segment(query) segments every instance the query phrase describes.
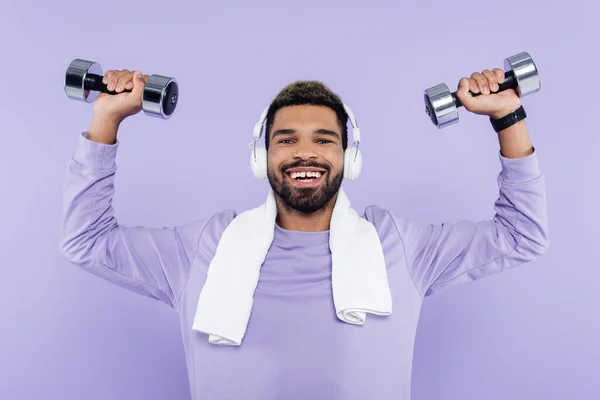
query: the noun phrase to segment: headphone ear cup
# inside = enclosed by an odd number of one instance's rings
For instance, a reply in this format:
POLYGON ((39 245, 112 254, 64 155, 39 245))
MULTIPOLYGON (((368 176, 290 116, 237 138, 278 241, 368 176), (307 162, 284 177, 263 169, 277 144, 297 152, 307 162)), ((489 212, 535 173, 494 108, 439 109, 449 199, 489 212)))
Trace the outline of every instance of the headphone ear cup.
POLYGON ((362 167, 362 156, 360 151, 356 147, 345 149, 344 174, 344 179, 353 180, 357 179, 359 177, 362 167))
POLYGON ((256 149, 251 151, 250 156, 251 169, 255 178, 260 179, 267 179, 267 153, 266 148, 262 147, 257 147, 256 149), (255 157, 255 151, 256 153, 256 160, 255 157))

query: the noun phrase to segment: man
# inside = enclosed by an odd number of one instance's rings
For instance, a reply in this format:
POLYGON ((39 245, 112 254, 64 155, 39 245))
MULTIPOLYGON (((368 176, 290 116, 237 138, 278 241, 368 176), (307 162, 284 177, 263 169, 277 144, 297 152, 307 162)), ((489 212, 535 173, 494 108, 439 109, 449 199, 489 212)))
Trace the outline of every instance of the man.
MULTIPOLYGON (((442 289, 475 280, 538 258, 548 247, 545 182, 524 119, 498 132, 500 151, 499 197, 495 204, 496 215, 488 221, 433 225, 414 222, 375 206, 368 207, 359 219, 365 229, 373 227, 385 262, 381 290, 365 291, 374 297, 386 292, 379 314, 375 309, 367 318, 359 311, 338 314, 339 292, 344 285, 339 279, 353 269, 365 268, 367 281, 376 276, 377 251, 360 265, 332 263, 332 222, 338 202, 344 197, 341 185, 344 174, 348 115, 340 98, 318 81, 297 81, 284 88, 269 106, 265 133, 268 179, 276 206, 276 220, 260 258, 259 278, 251 285, 243 280, 247 265, 228 275, 221 272, 236 265, 221 261, 230 256, 243 258, 253 250, 238 239, 239 251, 226 250, 225 238, 240 219, 237 211, 225 210, 182 226, 157 229, 121 226, 115 218, 112 204, 118 143, 116 134, 122 120, 141 111, 141 97, 146 78, 140 72, 108 71, 103 80, 117 95, 101 94, 95 104, 91 126, 82 136, 70 163, 64 191, 65 208, 61 250, 67 259, 92 273, 138 293, 155 298, 176 309, 180 316, 192 399, 409 399, 414 339, 423 298, 442 289), (227 312, 218 313, 208 329, 211 311, 248 300, 251 311, 243 323, 239 340, 217 335, 220 321, 237 321, 227 312), (209 281, 241 289, 220 293, 209 281), (206 300, 221 295, 223 304, 206 300), (344 315, 357 318, 363 321, 344 321, 344 315)), ((505 74, 498 67, 460 79, 457 95, 466 110, 498 120, 518 110, 521 101, 513 90, 495 93, 505 74), (473 98, 469 92, 483 94, 473 98)), ((368 251, 359 243, 356 257, 368 251)), ((357 292, 364 282, 352 282, 357 292)), ((246 239, 258 244, 253 234, 246 239)))

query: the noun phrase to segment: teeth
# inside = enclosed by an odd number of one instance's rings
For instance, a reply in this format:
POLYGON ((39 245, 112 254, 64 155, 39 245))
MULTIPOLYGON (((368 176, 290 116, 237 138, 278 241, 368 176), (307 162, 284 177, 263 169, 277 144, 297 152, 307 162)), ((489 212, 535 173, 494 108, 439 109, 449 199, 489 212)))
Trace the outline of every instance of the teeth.
POLYGON ((303 172, 295 172, 291 173, 291 177, 294 179, 301 178, 309 177, 307 178, 319 178, 321 175, 321 173, 317 171, 311 171, 307 172, 301 171, 303 172))

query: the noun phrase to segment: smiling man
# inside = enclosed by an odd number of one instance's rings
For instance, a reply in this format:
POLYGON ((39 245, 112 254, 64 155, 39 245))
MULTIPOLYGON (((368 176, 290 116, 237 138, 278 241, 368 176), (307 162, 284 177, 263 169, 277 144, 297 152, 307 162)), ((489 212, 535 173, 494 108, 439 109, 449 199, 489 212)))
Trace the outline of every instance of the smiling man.
MULTIPOLYGON (((268 152, 268 177, 270 185, 276 195, 279 212, 279 226, 287 229, 305 231, 320 231, 328 229, 330 217, 335 199, 343 179, 344 155, 348 139, 347 129, 342 121, 346 120, 344 108, 339 100, 322 85, 311 82, 299 82, 284 89, 274 101, 267 116, 265 146, 268 152), (323 103, 329 102, 329 106, 317 106, 309 104, 297 104, 301 99, 299 94, 306 90, 312 98, 320 98, 323 103)), ((306 98, 301 101, 311 100, 306 98)))
POLYGON ((109 70, 103 80, 116 94, 100 94, 89 130, 81 135, 73 159, 69 162, 64 192, 65 209, 60 250, 70 262, 125 288, 166 303, 179 313, 192 399, 329 399, 409 399, 414 341, 423 298, 441 290, 507 270, 538 258, 548 247, 545 181, 523 120, 515 113, 521 102, 513 90, 496 92, 504 74, 499 68, 474 73, 460 80, 457 95, 467 111, 506 122, 498 133, 500 148, 499 196, 494 204, 496 212, 488 221, 431 224, 416 222, 377 206, 370 206, 361 214, 354 211, 341 186, 353 163, 353 148, 348 149, 348 107, 323 82, 298 80, 278 93, 257 128, 265 128, 265 152, 254 152, 253 167, 256 177, 267 176, 271 189, 264 204, 241 213, 231 210, 218 211, 182 226, 164 228, 130 227, 119 224, 114 215, 113 201, 118 127, 125 118, 139 112, 145 79, 141 73, 109 70), (483 92, 475 98, 469 92, 483 92))

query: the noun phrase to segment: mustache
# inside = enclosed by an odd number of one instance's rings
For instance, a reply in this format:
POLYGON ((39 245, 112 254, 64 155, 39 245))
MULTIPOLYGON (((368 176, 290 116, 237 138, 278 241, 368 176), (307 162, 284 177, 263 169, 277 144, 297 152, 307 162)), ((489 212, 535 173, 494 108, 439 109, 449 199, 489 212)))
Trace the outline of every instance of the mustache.
POLYGON ((330 172, 330 168, 329 166, 314 162, 315 161, 298 161, 296 162, 284 165, 281 167, 281 171, 284 172, 288 169, 292 168, 303 167, 312 167, 324 169, 325 171, 330 172))

